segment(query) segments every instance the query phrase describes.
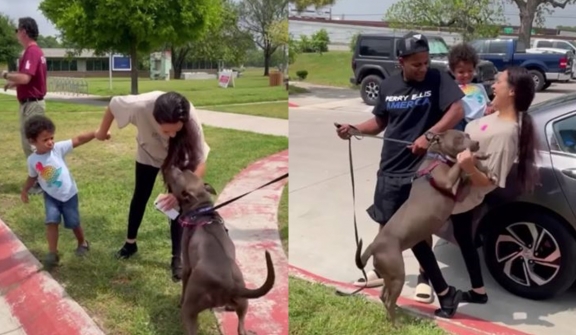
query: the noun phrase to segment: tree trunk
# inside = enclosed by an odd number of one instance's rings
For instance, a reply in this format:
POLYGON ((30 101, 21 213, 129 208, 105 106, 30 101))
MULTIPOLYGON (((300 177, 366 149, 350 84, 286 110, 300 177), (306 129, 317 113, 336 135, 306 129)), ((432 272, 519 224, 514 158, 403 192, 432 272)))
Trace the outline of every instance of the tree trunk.
POLYGON ((266 47, 263 52, 264 52, 264 76, 269 76, 269 70, 271 57, 270 48, 268 47, 266 47))
POLYGON ((532 6, 521 6, 524 8, 519 8, 520 12, 520 23, 519 36, 518 41, 525 44, 526 48, 530 48, 531 29, 532 31, 533 24, 535 17, 536 12, 536 8, 532 8, 532 6))
POLYGON ((138 57, 137 48, 136 44, 133 43, 131 46, 130 56, 131 60, 131 94, 133 95, 137 95, 138 93, 138 62, 138 57))

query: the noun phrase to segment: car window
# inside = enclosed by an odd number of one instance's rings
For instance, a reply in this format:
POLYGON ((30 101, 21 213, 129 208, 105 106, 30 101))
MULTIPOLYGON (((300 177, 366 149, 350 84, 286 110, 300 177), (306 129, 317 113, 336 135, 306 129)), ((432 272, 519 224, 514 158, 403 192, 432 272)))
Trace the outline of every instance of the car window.
POLYGON ((576 115, 571 116, 556 122, 554 122, 553 127, 554 134, 558 143, 559 149, 564 152, 576 154, 576 115))
POLYGON ((360 55, 365 56, 390 57, 392 56, 393 48, 393 43, 392 39, 388 38, 369 38, 363 37, 360 41, 359 49, 360 55))
POLYGON ((495 41, 490 41, 488 48, 488 53, 506 53, 507 51, 507 41, 497 40, 493 40, 495 41))
POLYGON ((573 47, 569 44, 567 42, 561 41, 557 41, 553 43, 553 47, 556 48, 572 51, 573 51, 573 47))
POLYGON ((516 40, 515 53, 526 53, 526 48, 527 50, 526 44, 523 42, 519 42, 521 41, 516 40))
POLYGON ((537 48, 552 48, 554 47, 552 42, 550 41, 538 41, 536 47, 537 48))
POLYGON ((479 53, 485 53, 487 52, 486 48, 486 44, 487 44, 485 40, 476 40, 471 43, 471 46, 479 53))

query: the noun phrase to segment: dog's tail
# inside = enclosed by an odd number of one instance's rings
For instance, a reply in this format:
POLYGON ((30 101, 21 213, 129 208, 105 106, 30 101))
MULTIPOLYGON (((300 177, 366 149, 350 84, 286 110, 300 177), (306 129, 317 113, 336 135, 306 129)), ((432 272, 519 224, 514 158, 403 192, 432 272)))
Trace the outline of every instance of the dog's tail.
POLYGON ((356 249, 355 260, 356 266, 360 269, 364 269, 368 261, 368 260, 372 254, 372 244, 368 245, 367 249, 362 253, 362 249, 363 241, 360 239, 356 249))
POLYGON ((237 289, 236 295, 240 297, 250 299, 254 299, 259 298, 265 295, 273 288, 275 281, 275 272, 271 257, 268 251, 266 251, 265 255, 267 270, 267 277, 263 285, 256 289, 249 289, 245 287, 241 287, 237 289))

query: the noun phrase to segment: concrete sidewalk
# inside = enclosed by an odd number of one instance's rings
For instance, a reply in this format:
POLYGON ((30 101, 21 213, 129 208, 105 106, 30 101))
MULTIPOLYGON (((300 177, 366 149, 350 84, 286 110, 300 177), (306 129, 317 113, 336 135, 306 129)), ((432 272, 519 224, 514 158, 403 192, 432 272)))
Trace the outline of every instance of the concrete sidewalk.
MULTIPOLYGON (((290 225, 290 264, 296 267, 336 282, 350 283, 362 276, 354 262, 355 243, 352 216, 352 205, 347 142, 337 138, 333 122, 346 123, 359 123, 370 118, 371 114, 360 111, 368 106, 359 103, 352 105, 346 99, 340 103, 348 108, 333 108, 339 103, 315 90, 310 94, 291 96, 290 101, 300 107, 290 109, 290 205, 289 209, 290 225), (327 105, 313 102, 312 98, 327 101, 327 105)), ((550 301, 532 301, 513 296, 497 285, 484 266, 483 272, 490 299, 488 305, 463 304, 458 311, 468 316, 457 318, 456 322, 465 323, 467 319, 482 320, 484 325, 495 325, 508 328, 510 334, 521 332, 529 334, 548 335, 575 334, 571 319, 576 309, 576 291, 572 290, 550 301)), ((380 140, 366 138, 353 142, 359 234, 366 244, 373 239, 377 232, 377 226, 366 213, 366 209, 372 202, 382 144, 380 140)), ((435 253, 447 281, 459 288, 467 289, 471 286, 458 247, 435 239, 435 253)), ((404 299, 412 300, 415 291, 418 263, 409 249, 404 255, 407 277, 403 292, 404 299)), ((538 93, 536 100, 545 100, 548 96, 538 93)))
MULTIPOLYGON (((213 111, 196 108, 202 123, 205 125, 222 128, 253 132, 263 134, 279 136, 288 136, 288 120, 240 114, 213 111)), ((93 106, 100 106, 104 107, 108 105, 108 101, 99 96, 90 95, 82 96, 67 95, 60 93, 52 93, 48 92, 45 99, 48 101, 47 112, 50 112, 49 101, 60 102, 64 102, 82 104, 93 106)), ((15 96, 15 91, 11 90, 5 92, 0 89, 0 93, 15 96)))

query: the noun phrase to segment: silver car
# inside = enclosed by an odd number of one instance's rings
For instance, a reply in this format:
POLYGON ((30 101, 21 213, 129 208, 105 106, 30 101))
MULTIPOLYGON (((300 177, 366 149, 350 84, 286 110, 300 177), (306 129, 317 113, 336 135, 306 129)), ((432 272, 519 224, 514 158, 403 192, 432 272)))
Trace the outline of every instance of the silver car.
MULTIPOLYGON (((576 94, 570 94, 533 105, 529 112, 533 118, 538 140, 540 155, 538 164, 539 176, 539 184, 533 193, 523 193, 516 181, 516 172, 514 167, 507 180, 507 188, 497 189, 487 196, 483 204, 475 210, 475 233, 477 244, 483 247, 486 265, 494 279, 504 288, 514 294, 525 298, 537 300, 547 299, 564 292, 576 282, 576 94)), ((456 244, 452 234, 451 225, 447 223, 437 235, 456 244)))

